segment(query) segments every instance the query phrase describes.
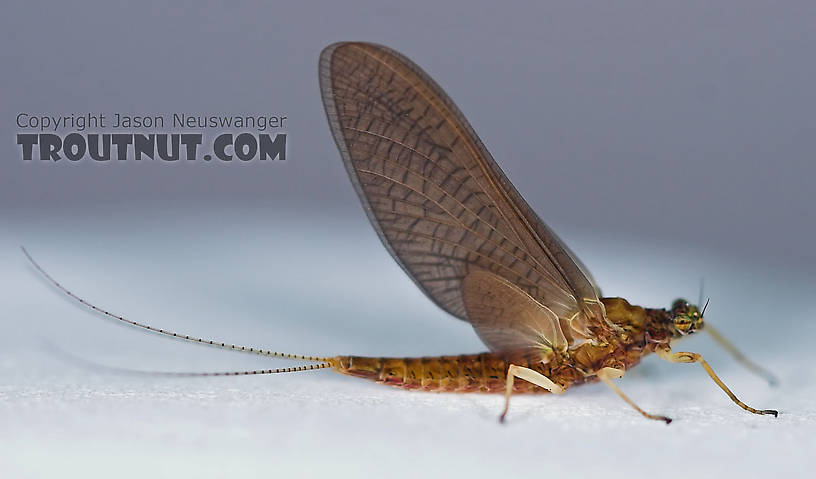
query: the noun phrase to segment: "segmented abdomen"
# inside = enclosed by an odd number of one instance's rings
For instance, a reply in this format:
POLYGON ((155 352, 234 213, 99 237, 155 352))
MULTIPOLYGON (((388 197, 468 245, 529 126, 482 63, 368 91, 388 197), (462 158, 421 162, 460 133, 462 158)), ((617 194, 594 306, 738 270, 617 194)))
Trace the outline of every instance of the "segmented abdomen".
MULTIPOLYGON (((504 392, 506 385, 506 375, 509 363, 499 356, 491 353, 484 353, 476 355, 470 355, 412 358, 379 358, 352 356, 341 356, 334 358, 336 370, 340 373, 404 388, 444 392, 504 392)), ((547 391, 526 381, 516 380, 514 384, 514 391, 518 393, 547 391)), ((536 365, 524 364, 519 365, 533 368, 544 374, 550 373, 549 368, 540 363, 536 365)))

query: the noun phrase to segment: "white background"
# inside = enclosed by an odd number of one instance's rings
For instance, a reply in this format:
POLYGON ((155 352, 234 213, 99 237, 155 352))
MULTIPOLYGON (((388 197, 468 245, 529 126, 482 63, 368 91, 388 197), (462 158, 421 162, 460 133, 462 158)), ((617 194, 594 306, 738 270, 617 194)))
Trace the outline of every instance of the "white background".
MULTIPOLYGON (((456 395, 402 391, 325 371, 288 375, 202 379, 127 376, 85 366, 76 357, 103 365, 146 370, 200 371, 265 368, 289 363, 182 343, 115 324, 75 306, 36 275, 8 237, 3 242, 5 310, 0 351, 0 466, 14 477, 50 477, 61 474, 89 477, 197 477, 305 475, 352 477, 376 473, 400 477, 468 475, 599 474, 615 477, 658 473, 663 477, 710 477, 732 473, 805 475, 816 417, 811 397, 816 393, 809 340, 814 331, 805 299, 814 290, 812 281, 690 251, 619 242, 600 242, 567 235, 610 294, 622 294, 635 303, 661 308, 678 295, 695 296, 699 277, 704 274, 712 301, 707 317, 754 359, 780 375, 781 385, 773 389, 740 367, 703 334, 685 340, 676 347, 701 352, 741 398, 755 407, 780 409, 779 418, 749 415, 730 402, 697 365, 673 365, 651 356, 624 378, 620 386, 646 409, 675 418, 670 426, 642 418, 601 384, 576 387, 563 396, 514 397, 506 426, 496 421, 503 402, 499 395, 456 395)), ((98 223, 17 223, 14 228, 43 265, 69 288, 101 306, 152 325, 237 343, 309 354, 425 355, 476 352, 483 349, 470 327, 436 309, 390 259, 361 216, 346 227, 335 220, 313 225, 303 219, 275 218, 268 224, 228 218, 221 210, 218 223, 173 211, 159 217, 108 217, 98 223), (53 229, 61 230, 60 239, 48 238, 53 229)))

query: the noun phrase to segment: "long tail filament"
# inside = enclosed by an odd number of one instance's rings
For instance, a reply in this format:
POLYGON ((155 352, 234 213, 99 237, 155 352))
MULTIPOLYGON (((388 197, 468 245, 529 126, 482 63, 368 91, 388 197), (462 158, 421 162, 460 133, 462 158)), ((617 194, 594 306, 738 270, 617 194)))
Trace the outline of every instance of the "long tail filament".
POLYGON ((103 309, 89 302, 73 293, 59 283, 37 263, 25 248, 21 246, 21 250, 32 265, 40 273, 53 285, 66 295, 88 308, 109 318, 155 333, 174 338, 215 347, 223 349, 285 359, 319 362, 317 364, 293 367, 261 370, 218 372, 172 372, 142 371, 105 367, 106 369, 110 369, 125 373, 161 376, 187 377, 229 376, 272 374, 313 370, 328 368, 333 366, 332 358, 270 351, 253 347, 240 346, 223 342, 200 338, 155 327, 128 319, 103 309))

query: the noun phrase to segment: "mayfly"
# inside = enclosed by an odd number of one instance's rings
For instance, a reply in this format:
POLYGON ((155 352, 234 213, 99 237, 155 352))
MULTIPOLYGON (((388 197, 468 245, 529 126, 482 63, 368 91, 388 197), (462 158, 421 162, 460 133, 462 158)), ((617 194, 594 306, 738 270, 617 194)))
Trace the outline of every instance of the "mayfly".
MULTIPOLYGON (((312 363, 296 367, 251 371, 170 374, 210 376, 217 375, 269 374, 330 368, 344 374, 409 389, 455 392, 500 392, 506 397, 500 419, 505 420, 512 394, 542 392, 561 394, 574 385, 600 380, 646 418, 671 422, 669 418, 644 411, 612 382, 650 353, 674 363, 699 363, 718 386, 739 406, 750 413, 776 416, 778 411, 754 409, 737 398, 698 353, 673 351, 672 341, 703 329, 705 308, 677 299, 668 310, 643 308, 616 297, 604 297, 588 272, 572 251, 543 223, 510 182, 451 99, 420 67, 392 49, 369 43, 340 43, 328 46, 319 57, 319 79, 323 102, 332 134, 363 207, 383 244, 416 285, 444 311, 471 324, 490 352, 469 355, 411 358, 383 358, 352 356, 324 357, 282 353, 183 335, 132 321, 93 305, 62 287, 26 254, 37 269, 67 295, 105 316, 157 333, 217 347, 312 363)), ((738 359, 760 374, 770 376, 740 353, 707 324, 706 329, 738 359)))

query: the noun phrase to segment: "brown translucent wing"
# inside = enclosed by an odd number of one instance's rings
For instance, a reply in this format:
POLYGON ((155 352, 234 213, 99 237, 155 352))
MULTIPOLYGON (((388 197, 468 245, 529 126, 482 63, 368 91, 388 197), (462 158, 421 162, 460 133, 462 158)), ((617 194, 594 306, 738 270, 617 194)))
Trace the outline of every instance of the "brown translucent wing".
POLYGON ((591 337, 589 325, 605 323, 605 314, 595 286, 573 255, 531 209, 502 172, 459 110, 439 86, 409 59, 383 46, 362 43, 341 43, 328 46, 320 56, 320 79, 322 95, 329 123, 351 179, 372 224, 392 256, 431 299, 454 316, 470 321, 461 284, 470 271, 485 270, 509 282, 567 322, 570 340, 591 337))
POLYGON ((482 340, 493 350, 544 350, 563 351, 567 349, 568 342, 563 332, 557 315, 551 310, 537 301, 514 284, 485 270, 477 270, 470 273, 463 279, 462 290, 468 317, 482 340))

